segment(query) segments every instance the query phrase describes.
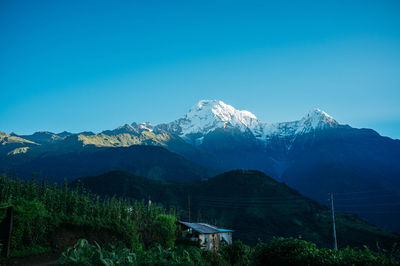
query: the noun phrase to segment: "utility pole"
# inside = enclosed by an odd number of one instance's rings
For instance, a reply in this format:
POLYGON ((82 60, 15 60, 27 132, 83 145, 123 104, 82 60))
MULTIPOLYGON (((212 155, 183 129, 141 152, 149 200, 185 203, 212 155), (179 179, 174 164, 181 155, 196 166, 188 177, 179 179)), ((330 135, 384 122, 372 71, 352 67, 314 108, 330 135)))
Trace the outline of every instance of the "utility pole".
POLYGON ((188 209, 189 223, 191 222, 191 218, 190 205, 190 196, 188 193, 188 209))
POLYGON ((337 240, 336 235, 335 220, 334 209, 334 205, 333 192, 331 192, 330 195, 331 208, 332 218, 332 222, 333 238, 333 247, 336 251, 337 249, 337 240))

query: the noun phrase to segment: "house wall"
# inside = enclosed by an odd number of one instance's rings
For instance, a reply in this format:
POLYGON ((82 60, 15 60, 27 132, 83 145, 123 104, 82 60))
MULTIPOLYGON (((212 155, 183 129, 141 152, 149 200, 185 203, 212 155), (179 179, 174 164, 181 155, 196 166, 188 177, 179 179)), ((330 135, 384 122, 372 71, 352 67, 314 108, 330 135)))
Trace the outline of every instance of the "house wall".
POLYGON ((219 234, 220 236, 220 241, 221 243, 224 239, 226 241, 228 245, 232 244, 232 232, 224 232, 219 234))
POLYGON ((220 238, 219 234, 199 234, 200 243, 205 250, 215 251, 219 249, 220 243, 220 238))
POLYGON ((206 244, 206 235, 202 234, 199 234, 200 245, 203 247, 203 245, 205 249, 207 249, 206 244))

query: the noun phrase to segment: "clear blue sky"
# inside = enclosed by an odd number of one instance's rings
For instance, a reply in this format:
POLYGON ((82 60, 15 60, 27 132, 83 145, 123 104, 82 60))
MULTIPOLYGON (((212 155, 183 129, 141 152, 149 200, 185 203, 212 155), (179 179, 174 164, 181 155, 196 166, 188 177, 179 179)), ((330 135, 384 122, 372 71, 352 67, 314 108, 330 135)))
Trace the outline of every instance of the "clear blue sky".
POLYGON ((153 123, 168 122, 180 117, 200 99, 221 99, 237 108, 252 111, 261 121, 270 122, 297 120, 314 107, 322 108, 340 122, 357 127, 373 128, 383 135, 400 139, 400 1, 328 1, 154 1, 25 1, 1 0, 0 6, 0 131, 25 134, 40 130, 77 132, 86 130, 97 131, 114 128, 125 123, 149 121, 153 123))

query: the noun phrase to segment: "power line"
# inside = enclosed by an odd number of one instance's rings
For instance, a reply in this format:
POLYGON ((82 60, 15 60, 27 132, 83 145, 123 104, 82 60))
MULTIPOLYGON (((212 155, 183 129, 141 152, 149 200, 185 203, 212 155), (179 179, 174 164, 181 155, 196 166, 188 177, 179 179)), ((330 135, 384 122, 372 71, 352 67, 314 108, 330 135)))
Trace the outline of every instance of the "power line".
POLYGON ((362 191, 346 192, 335 192, 335 195, 345 195, 362 194, 368 193, 381 192, 388 192, 387 190, 381 189, 379 190, 370 190, 362 191))
POLYGON ((342 207, 370 207, 387 206, 400 206, 400 202, 396 202, 394 203, 389 203, 375 204, 371 204, 367 203, 363 204, 337 204, 337 206, 342 207))
POLYGON ((270 203, 277 202, 310 202, 313 200, 307 199, 303 199, 295 198, 291 199, 285 198, 255 198, 243 200, 244 199, 228 198, 219 198, 205 197, 199 198, 201 197, 191 197, 200 201, 204 201, 223 202, 235 202, 233 203, 239 202, 243 203, 266 202, 272 202, 270 203))
POLYGON ((335 201, 347 201, 362 200, 369 199, 384 198, 388 198, 392 197, 396 198, 400 198, 400 195, 390 194, 381 194, 377 195, 370 195, 372 196, 357 198, 359 197, 353 198, 338 198, 340 199, 335 198, 335 201))
POLYGON ((218 202, 225 203, 231 203, 250 204, 260 204, 267 203, 273 204, 275 203, 280 204, 285 204, 304 203, 309 203, 309 201, 300 200, 284 201, 266 201, 268 200, 262 201, 233 201, 235 200, 229 201, 210 200, 203 199, 205 200, 201 200, 198 202, 213 202, 220 203, 218 202))
POLYGON ((372 212, 368 211, 359 211, 357 210, 356 212, 354 211, 339 210, 342 212, 347 213, 351 212, 351 214, 360 214, 358 213, 367 214, 400 214, 400 210, 396 211, 397 210, 389 211, 375 211, 377 212, 371 211, 372 212))
POLYGON ((267 207, 282 206, 295 206, 299 207, 300 206, 309 206, 304 204, 292 202, 293 203, 283 203, 285 202, 279 203, 270 203, 266 202, 254 203, 238 203, 230 202, 232 203, 226 202, 208 202, 204 201, 202 202, 198 202, 194 205, 210 204, 214 205, 218 205, 225 206, 223 205, 240 206, 257 206, 261 207, 263 206, 267 207))
POLYGON ((298 207, 303 205, 299 203, 293 203, 295 202, 289 203, 283 203, 285 202, 279 203, 267 203, 269 202, 252 203, 226 202, 210 202, 204 201, 202 202, 197 202, 196 205, 208 205, 227 206, 251 206, 264 207, 262 206, 268 207, 272 207, 277 206, 275 207, 284 206, 291 206, 298 207))
POLYGON ((257 197, 252 196, 244 197, 217 197, 199 196, 195 196, 192 198, 201 199, 205 199, 224 200, 237 200, 241 201, 256 200, 302 200, 304 201, 309 199, 299 199, 299 197, 257 197))
MULTIPOLYGON (((207 204, 198 205, 201 207, 221 208, 226 209, 245 209, 253 207, 255 207, 256 206, 242 205, 237 206, 231 205, 215 205, 207 204)), ((291 211, 291 213, 287 215, 291 215, 295 213, 304 213, 304 211, 300 211, 296 212, 291 211)), ((298 206, 290 206, 296 209, 294 210, 298 210, 298 206)), ((269 206, 264 206, 267 207, 269 206)))

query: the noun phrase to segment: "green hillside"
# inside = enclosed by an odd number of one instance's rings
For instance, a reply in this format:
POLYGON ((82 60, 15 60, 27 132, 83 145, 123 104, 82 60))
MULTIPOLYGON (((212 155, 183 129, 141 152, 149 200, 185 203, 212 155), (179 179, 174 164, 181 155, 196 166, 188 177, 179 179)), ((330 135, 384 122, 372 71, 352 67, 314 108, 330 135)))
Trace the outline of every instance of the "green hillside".
MULTIPOLYGON (((163 265, 212 265, 219 266, 237 265, 380 265, 399 265, 399 249, 394 248, 389 250, 379 249, 375 252, 367 248, 359 249, 346 248, 338 250, 317 248, 313 243, 295 238, 274 238, 267 243, 259 242, 252 247, 237 241, 214 252, 201 249, 198 244, 180 240, 182 233, 176 223, 178 217, 172 209, 167 213, 163 207, 154 203, 150 207, 143 201, 105 197, 101 198, 85 191, 82 187, 71 188, 65 185, 61 187, 10 179, 5 176, 0 176, 0 206, 14 206, 14 223, 11 238, 11 254, 9 258, 0 257, 0 265, 163 265)), ((137 177, 133 177, 121 172, 115 172, 107 176, 120 176, 124 176, 138 184, 145 183, 156 186, 157 182, 137 177)), ((206 184, 203 189, 210 189, 220 182, 226 181, 223 175, 206 184)), ((0 223, 5 216, 5 209, 0 209, 0 223)), ((188 186, 177 189, 187 189, 194 193, 194 189, 188 186)), ((224 176, 230 176, 241 172, 231 172, 224 176)), ((279 183, 274 189, 280 190, 279 183)), ((249 174, 260 175, 256 171, 249 174)), ((242 195, 249 193, 244 189, 242 195)), ((243 184, 236 184, 244 188, 243 184)))
MULTIPOLYGON (((115 195, 137 199, 151 200, 157 203, 161 203, 165 206, 178 208, 181 219, 188 220, 188 202, 190 197, 191 220, 209 222, 217 225, 235 230, 234 237, 250 244, 256 243, 258 239, 269 241, 273 236, 294 237, 312 241, 322 247, 331 247, 332 239, 330 210, 314 201, 303 196, 296 191, 258 171, 246 171, 238 170, 222 174, 208 180, 189 183, 168 183, 153 181, 124 172, 116 171, 97 176, 82 178, 81 182, 91 191, 100 195, 115 195)), ((337 212, 336 221, 339 247, 367 245, 374 248, 377 241, 382 246, 391 246, 394 242, 399 240, 400 236, 371 225, 356 217, 337 212)))
MULTIPOLYGON (((84 238, 103 244, 119 241, 132 248, 140 248, 141 244, 145 247, 156 241, 159 236, 153 230, 153 224, 158 216, 167 214, 165 208, 154 203, 150 209, 145 202, 109 197, 101 197, 75 188, 68 187, 65 183, 62 187, 48 185, 44 183, 38 184, 33 181, 28 182, 8 178, 4 175, 0 175, 0 206, 14 206, 14 221, 11 240, 11 256, 24 256, 37 253, 53 251, 58 252, 67 246, 72 245, 80 238, 84 238)), ((0 223, 5 216, 5 209, 0 209, 0 223)))

